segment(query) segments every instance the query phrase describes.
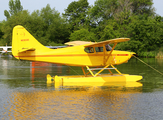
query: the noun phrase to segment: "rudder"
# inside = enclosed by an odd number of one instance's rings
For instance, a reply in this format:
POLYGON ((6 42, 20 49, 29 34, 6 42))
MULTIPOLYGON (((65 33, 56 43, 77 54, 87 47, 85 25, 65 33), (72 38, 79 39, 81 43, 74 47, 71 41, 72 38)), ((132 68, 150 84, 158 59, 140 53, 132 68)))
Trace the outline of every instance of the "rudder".
POLYGON ((21 53, 27 51, 34 51, 39 50, 48 49, 48 48, 44 46, 33 37, 23 26, 18 25, 13 28, 12 41, 12 52, 13 56, 17 58, 18 60, 19 58, 19 53, 21 53))

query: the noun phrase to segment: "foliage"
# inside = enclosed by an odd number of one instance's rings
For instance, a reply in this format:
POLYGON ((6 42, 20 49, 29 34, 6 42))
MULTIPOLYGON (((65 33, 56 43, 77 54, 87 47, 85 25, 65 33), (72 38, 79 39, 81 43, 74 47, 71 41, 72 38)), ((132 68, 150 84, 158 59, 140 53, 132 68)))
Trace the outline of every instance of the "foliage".
POLYGON ((78 40, 85 41, 89 41, 96 42, 96 38, 94 33, 93 32, 89 32, 88 29, 83 28, 81 29, 76 31, 70 35, 70 40, 73 41, 78 40))
POLYGON ((63 14, 66 18, 67 16, 67 19, 71 26, 71 30, 79 30, 77 29, 81 26, 83 26, 84 22, 85 24, 88 8, 89 8, 89 4, 87 0, 78 0, 80 1, 75 1, 71 2, 67 8, 66 10, 65 8, 65 14, 63 14))
POLYGON ((19 13, 19 12, 23 10, 23 6, 21 6, 21 4, 20 0, 14 0, 16 1, 10 0, 9 2, 9 6, 10 10, 9 11, 5 10, 4 13, 4 14, 8 20, 12 15, 15 15, 19 13))
POLYGON ((118 38, 122 35, 119 35, 122 33, 119 32, 120 26, 121 25, 117 24, 118 23, 114 20, 108 20, 108 23, 105 27, 103 31, 100 36, 101 36, 101 41, 106 40, 117 38, 118 38))
POLYGON ((1 39, 3 35, 4 35, 2 31, 2 27, 1 29, 2 25, 2 23, 0 23, 0 37, 1 39))
POLYGON ((51 9, 49 4, 45 7, 47 8, 43 8, 40 13, 40 15, 42 18, 44 22, 44 30, 43 30, 45 35, 50 42, 61 43, 67 42, 68 40, 69 34, 70 34, 68 30, 67 32, 67 30, 69 26, 66 22, 67 21, 63 18, 61 18, 60 14, 55 9, 51 9))
POLYGON ((153 2, 153 0, 131 0, 132 2, 132 10, 134 14, 138 15, 142 14, 141 15, 145 14, 149 16, 152 16, 150 15, 154 14, 154 8, 152 8, 153 2))
POLYGON ((3 38, 9 46, 10 45, 11 45, 12 34, 12 30, 14 26, 19 25, 23 25, 25 27, 29 25, 30 25, 30 21, 29 12, 26 10, 24 10, 20 12, 16 15, 12 16, 8 19, 9 20, 3 22, 2 29, 3 34, 4 32, 3 38))
MULTIPOLYGON (((67 24, 66 19, 61 17, 59 13, 54 9, 51 9, 50 5, 48 4, 47 6, 40 11, 39 10, 35 11, 31 14, 27 11, 29 10, 24 10, 17 12, 11 10, 11 7, 9 11, 12 11, 12 13, 17 13, 15 14, 11 14, 11 16, 6 20, 8 21, 3 21, 1 30, 4 34, 2 38, 8 45, 11 45, 12 34, 12 30, 14 26, 18 25, 22 25, 23 26, 37 39, 43 44, 46 45, 51 45, 57 43, 62 43, 67 42, 70 34, 69 31, 67 31, 69 24, 67 24)), ((9 2, 13 2, 12 0, 9 2)), ((15 10, 14 8, 13 10, 15 10)))
POLYGON ((128 25, 130 26, 130 30, 128 31, 129 35, 130 38, 136 41, 140 41, 144 46, 141 50, 146 51, 150 51, 154 50, 158 47, 161 47, 163 43, 162 44, 163 37, 162 39, 163 31, 163 24, 162 22, 158 22, 154 19, 151 17, 146 18, 148 19, 139 19, 135 20, 131 23, 128 25))
POLYGON ((4 15, 8 18, 0 23, 0 44, 6 44, 11 45, 12 34, 12 30, 14 26, 18 25, 22 25, 44 45, 55 45, 62 44, 66 42, 75 40, 90 41, 97 41, 97 42, 121 37, 130 38, 131 40, 127 42, 117 44, 116 49, 122 50, 126 50, 136 52, 138 55, 143 56, 151 57, 156 55, 155 52, 150 51, 158 51, 162 47, 163 43, 163 17, 156 15, 153 6, 152 8, 153 2, 152 0, 96 0, 93 6, 89 6, 88 0, 80 0, 71 2, 65 10, 65 13, 61 16, 59 12, 54 9, 56 8, 51 8, 49 4, 45 7, 40 10, 33 11, 31 14, 27 10, 23 10, 20 0, 9 0, 9 11, 5 10, 4 15))
POLYGON ((156 52, 154 51, 147 52, 145 51, 146 52, 142 51, 144 52, 139 53, 139 57, 143 57, 150 58, 156 57, 156 52))

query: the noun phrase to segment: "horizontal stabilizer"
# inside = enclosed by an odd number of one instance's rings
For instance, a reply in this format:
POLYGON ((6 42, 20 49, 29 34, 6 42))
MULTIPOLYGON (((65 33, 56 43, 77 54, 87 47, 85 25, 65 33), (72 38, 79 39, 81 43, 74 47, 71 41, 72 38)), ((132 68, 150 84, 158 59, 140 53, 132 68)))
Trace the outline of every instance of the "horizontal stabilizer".
POLYGON ((31 51, 35 51, 35 48, 21 48, 23 49, 19 50, 19 54, 20 52, 31 51))
POLYGON ((12 46, 0 46, 0 48, 12 48, 12 46))
POLYGON ((13 52, 11 51, 0 51, 0 52, 4 53, 5 52, 13 52))

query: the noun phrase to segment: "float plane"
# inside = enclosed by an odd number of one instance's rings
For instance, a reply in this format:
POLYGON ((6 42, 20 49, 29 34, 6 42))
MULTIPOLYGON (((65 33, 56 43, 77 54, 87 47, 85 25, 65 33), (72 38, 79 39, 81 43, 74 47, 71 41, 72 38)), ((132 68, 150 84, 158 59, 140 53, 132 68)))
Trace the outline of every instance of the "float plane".
POLYGON ((2 56, 3 53, 13 52, 12 51, 8 51, 8 48, 10 48, 11 50, 12 46, 7 46, 7 43, 6 46, 0 46, 0 48, 3 50, 1 51, 0 51, 2 56))
POLYGON ((71 66, 76 66, 81 67, 82 71, 83 71, 83 75, 62 76, 58 76, 56 75, 52 78, 48 73, 47 78, 47 82, 51 82, 53 78, 54 82, 60 82, 64 83, 66 82, 73 83, 77 82, 82 83, 87 83, 92 82, 97 83, 104 82, 102 83, 109 82, 134 82, 138 81, 142 79, 142 76, 138 75, 136 75, 122 74, 118 69, 113 66, 125 63, 135 54, 134 52, 122 51, 114 50, 114 49, 117 44, 118 43, 128 41, 131 39, 127 38, 120 38, 108 40, 100 42, 94 42, 78 41, 74 41, 66 43, 69 46, 67 47, 56 49, 51 49, 46 47, 40 43, 22 26, 18 25, 13 28, 12 41, 12 53, 15 58, 22 60, 38 61, 64 65, 71 66), (108 70, 108 74, 101 74, 104 70, 108 70), (112 73, 113 68, 117 73, 112 73), (114 44, 111 48, 110 44, 114 44))

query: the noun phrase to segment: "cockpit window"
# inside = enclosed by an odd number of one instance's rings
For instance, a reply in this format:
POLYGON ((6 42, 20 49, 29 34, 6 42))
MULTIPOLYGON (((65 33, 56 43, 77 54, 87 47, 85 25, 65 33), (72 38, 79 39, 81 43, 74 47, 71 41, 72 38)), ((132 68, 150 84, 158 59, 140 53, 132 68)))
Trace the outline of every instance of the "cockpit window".
POLYGON ((85 52, 90 53, 94 53, 94 51, 93 47, 86 47, 84 50, 85 52))
POLYGON ((112 48, 108 43, 106 46, 105 44, 106 50, 107 51, 111 51, 112 49, 112 48))
POLYGON ((103 47, 95 47, 96 52, 103 52, 103 47))

